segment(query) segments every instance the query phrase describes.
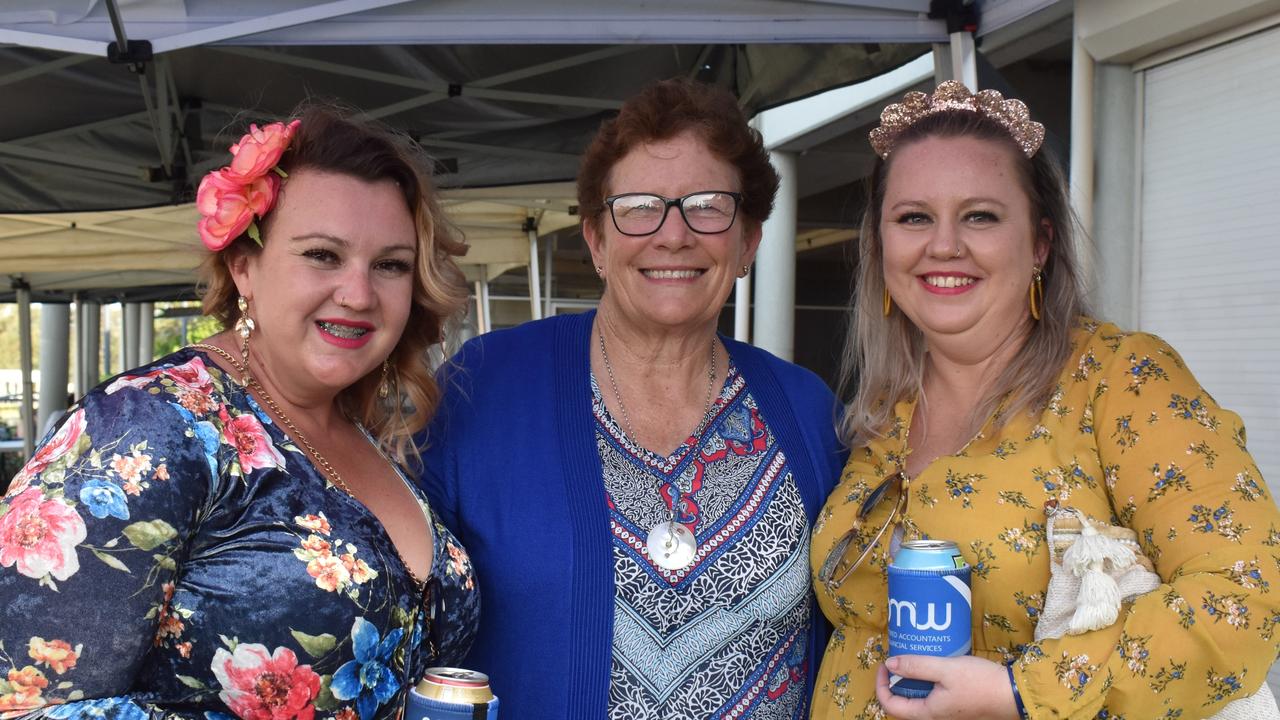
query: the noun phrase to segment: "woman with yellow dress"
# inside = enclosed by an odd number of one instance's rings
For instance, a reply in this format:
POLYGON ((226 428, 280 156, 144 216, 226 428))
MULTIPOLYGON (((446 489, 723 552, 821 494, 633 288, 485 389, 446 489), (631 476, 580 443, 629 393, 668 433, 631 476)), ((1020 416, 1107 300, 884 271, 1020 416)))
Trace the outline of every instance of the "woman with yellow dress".
POLYGON ((1044 131, 1021 103, 989 90, 973 95, 959 83, 943 83, 931 96, 916 92, 886 109, 871 139, 878 156, 862 231, 857 296, 845 362, 860 383, 840 428, 853 452, 815 526, 811 556, 818 600, 835 627, 816 681, 813 718, 1202 718, 1258 690, 1277 655, 1280 615, 1280 515, 1246 446, 1242 420, 1213 401, 1175 351, 1156 336, 1124 331, 1087 314, 1062 171, 1042 145, 1044 131), (1076 634, 1036 639, 1050 577, 1046 505, 1072 508, 1095 524, 1128 527, 1159 576, 1159 587, 1124 604, 1113 623, 1076 634), (887 656, 886 569, 901 541, 921 538, 953 540, 972 569, 972 656, 966 657, 887 656), (925 699, 900 698, 888 691, 888 672, 936 683, 925 699))

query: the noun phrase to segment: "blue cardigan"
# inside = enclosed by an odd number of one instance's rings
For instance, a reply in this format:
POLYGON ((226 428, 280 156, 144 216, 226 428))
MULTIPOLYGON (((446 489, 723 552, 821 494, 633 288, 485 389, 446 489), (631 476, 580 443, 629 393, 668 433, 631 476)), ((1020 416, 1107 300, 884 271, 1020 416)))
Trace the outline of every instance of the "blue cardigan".
MULTIPOLYGON (((436 513, 467 547, 478 575, 482 601, 480 630, 465 666, 488 673, 505 717, 521 719, 598 719, 606 715, 610 682, 614 583, 612 541, 589 390, 591 313, 557 317, 478 337, 462 348, 443 377, 445 397, 429 432, 421 481, 436 513)), ((786 455, 811 525, 836 481, 845 459, 834 434, 835 398, 815 374, 751 346, 722 338, 786 455)), ((810 694, 829 629, 814 601, 808 668, 810 694)))

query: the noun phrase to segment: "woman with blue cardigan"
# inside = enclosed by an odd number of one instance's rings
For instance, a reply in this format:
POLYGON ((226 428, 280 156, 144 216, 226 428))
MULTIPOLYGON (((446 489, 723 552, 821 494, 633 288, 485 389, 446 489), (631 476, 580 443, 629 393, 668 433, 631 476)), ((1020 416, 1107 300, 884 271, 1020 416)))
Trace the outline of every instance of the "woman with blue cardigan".
POLYGON ((717 319, 736 279, 749 270, 779 182, 757 133, 749 128, 733 96, 720 89, 680 80, 654 84, 626 103, 617 117, 605 123, 584 158, 577 186, 584 234, 605 287, 598 312, 552 318, 475 338, 453 359, 442 407, 430 431, 422 481, 436 511, 467 546, 478 575, 483 604, 480 631, 467 663, 488 675, 507 717, 641 720, 678 718, 805 717, 826 631, 809 587, 808 537, 817 513, 836 480, 844 458, 834 435, 835 398, 816 375, 755 348, 716 335, 717 319))

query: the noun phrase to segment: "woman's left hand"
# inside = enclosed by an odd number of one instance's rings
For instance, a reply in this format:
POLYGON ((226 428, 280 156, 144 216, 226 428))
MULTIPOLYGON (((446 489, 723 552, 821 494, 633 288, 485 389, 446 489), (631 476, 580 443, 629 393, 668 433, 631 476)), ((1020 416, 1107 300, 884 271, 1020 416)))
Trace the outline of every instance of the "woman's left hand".
POLYGON ((877 671, 876 692, 880 705, 889 716, 903 720, 929 720, 937 718, 956 719, 1015 720, 1019 718, 1005 667, 985 659, 971 656, 951 658, 906 655, 890 658, 877 671), (889 675, 886 665, 897 675, 934 682, 934 686, 928 697, 921 699, 909 699, 892 694, 889 689, 889 675))

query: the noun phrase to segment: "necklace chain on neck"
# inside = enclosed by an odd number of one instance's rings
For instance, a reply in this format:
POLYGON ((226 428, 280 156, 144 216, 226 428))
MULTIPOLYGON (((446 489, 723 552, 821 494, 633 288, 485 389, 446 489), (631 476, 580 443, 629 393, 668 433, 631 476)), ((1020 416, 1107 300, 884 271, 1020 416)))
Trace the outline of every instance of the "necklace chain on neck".
MULTIPOLYGON (((607 350, 602 326, 597 328, 602 358, 611 386, 615 400, 622 416, 627 436, 636 447, 642 447, 636 434, 621 394, 607 350)), ((713 333, 710 348, 710 359, 707 375, 707 387, 701 419, 693 434, 694 437, 700 437, 709 421, 716 375, 717 359, 717 343, 713 333)))
MULTIPOLYGON (((280 420, 288 430, 290 435, 303 446, 323 475, 334 485, 357 502, 362 503, 345 483, 337 470, 309 440, 277 403, 261 383, 249 373, 249 369, 229 353, 221 348, 207 343, 196 343, 192 348, 213 352, 228 362, 241 376, 246 378, 245 388, 256 393, 270 410, 272 414, 280 420)), ((425 583, 410 566, 399 549, 393 542, 393 547, 405 570, 414 584, 421 590, 425 587, 425 583)))
POLYGON ((236 372, 247 378, 246 388, 255 391, 271 411, 285 426, 293 437, 305 448, 317 466, 332 483, 349 495, 355 496, 333 466, 310 442, 304 434, 281 408, 261 383, 248 372, 248 368, 244 366, 228 352, 212 344, 200 343, 192 345, 193 348, 214 352, 227 361, 235 368, 236 372))

